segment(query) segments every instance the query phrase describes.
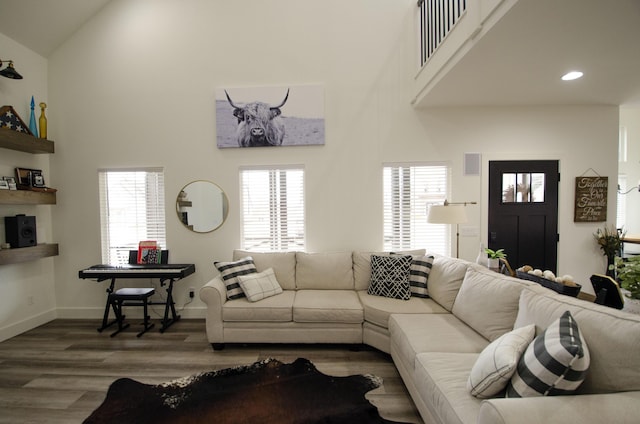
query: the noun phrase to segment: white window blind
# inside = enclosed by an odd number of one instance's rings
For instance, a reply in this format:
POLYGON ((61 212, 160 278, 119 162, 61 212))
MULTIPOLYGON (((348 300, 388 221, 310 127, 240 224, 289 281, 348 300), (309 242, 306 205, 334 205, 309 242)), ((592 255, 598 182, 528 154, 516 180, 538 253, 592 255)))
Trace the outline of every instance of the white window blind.
POLYGON ((626 223, 626 195, 622 194, 627 192, 627 176, 623 174, 619 174, 618 177, 617 205, 616 224, 616 228, 621 228, 625 227, 626 223))
POLYGON ((304 169, 298 167, 247 168, 240 170, 242 236, 242 248, 255 251, 281 251, 304 250, 305 246, 304 174, 304 169))
POLYGON ((102 261, 106 264, 126 264, 128 260, 129 250, 137 250, 139 242, 145 240, 156 240, 162 249, 166 249, 164 181, 163 170, 158 168, 146 168, 144 169, 113 169, 99 170, 99 182, 101 225, 102 253, 102 261))
POLYGON ((430 252, 446 255, 450 254, 450 226, 445 224, 431 224, 427 223, 428 206, 432 204, 443 204, 448 190, 449 168, 443 164, 385 164, 383 168, 384 249, 389 251, 393 250, 425 248, 430 252))

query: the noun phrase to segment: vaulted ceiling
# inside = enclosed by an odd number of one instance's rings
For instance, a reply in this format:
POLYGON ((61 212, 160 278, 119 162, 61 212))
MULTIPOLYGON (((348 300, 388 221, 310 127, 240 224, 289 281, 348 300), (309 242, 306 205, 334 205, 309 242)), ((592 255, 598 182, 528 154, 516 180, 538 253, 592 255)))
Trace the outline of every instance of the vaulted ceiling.
MULTIPOLYGON (((427 107, 481 105, 521 105, 580 104, 640 105, 640 57, 638 44, 640 40, 640 0, 519 0, 501 21, 496 24, 474 47, 422 100, 418 106, 427 107), (582 70, 585 74, 583 78, 569 83, 560 82, 560 75, 572 69, 582 70)), ((47 57, 111 0, 0 0, 0 32, 43 56, 47 57)))

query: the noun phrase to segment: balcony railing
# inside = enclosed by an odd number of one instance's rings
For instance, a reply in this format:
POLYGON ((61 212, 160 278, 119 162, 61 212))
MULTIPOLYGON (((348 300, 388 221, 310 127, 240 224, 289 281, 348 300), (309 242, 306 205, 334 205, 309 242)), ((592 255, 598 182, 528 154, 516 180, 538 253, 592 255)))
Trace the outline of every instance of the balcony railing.
POLYGON ((433 54, 444 39, 456 24, 466 10, 466 0, 418 0, 419 13, 420 17, 420 65, 423 66, 433 54))

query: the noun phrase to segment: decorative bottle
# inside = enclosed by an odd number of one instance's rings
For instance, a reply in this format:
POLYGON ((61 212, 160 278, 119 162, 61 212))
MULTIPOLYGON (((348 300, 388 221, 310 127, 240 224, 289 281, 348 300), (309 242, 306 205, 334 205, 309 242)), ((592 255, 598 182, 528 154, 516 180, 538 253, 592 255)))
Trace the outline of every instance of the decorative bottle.
POLYGON ((45 115, 45 108, 47 107, 46 103, 42 102, 39 105, 41 109, 41 114, 39 118, 40 134, 40 138, 46 139, 47 137, 47 119, 45 115))
POLYGON ((478 255, 475 262, 480 265, 487 266, 488 262, 487 261, 488 257, 486 251, 485 253, 485 248, 483 243, 480 243, 480 247, 478 255))
POLYGON ((30 118, 29 129, 34 137, 38 138, 38 131, 35 119, 34 109, 35 107, 34 97, 32 95, 30 106, 30 118))

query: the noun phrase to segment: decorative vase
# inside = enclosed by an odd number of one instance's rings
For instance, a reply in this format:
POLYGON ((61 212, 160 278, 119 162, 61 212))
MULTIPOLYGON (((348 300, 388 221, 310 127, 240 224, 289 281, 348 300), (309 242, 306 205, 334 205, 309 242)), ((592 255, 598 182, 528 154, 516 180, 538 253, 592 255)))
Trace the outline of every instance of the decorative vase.
POLYGON ((479 252, 476 259, 476 263, 482 265, 486 266, 488 257, 483 243, 481 243, 480 246, 479 252))
POLYGON ((615 264, 615 256, 607 256, 607 265, 605 275, 610 277, 615 280, 616 278, 616 272, 614 264, 615 264))
POLYGON ((39 105, 41 109, 41 114, 39 118, 40 134, 40 138, 45 139, 47 138, 47 119, 45 115, 45 108, 47 107, 46 103, 42 102, 39 105))
POLYGON ((30 106, 30 116, 29 129, 34 137, 39 137, 38 135, 38 131, 35 118, 34 110, 35 106, 34 98, 32 95, 30 106))

